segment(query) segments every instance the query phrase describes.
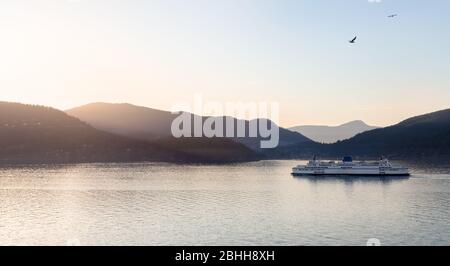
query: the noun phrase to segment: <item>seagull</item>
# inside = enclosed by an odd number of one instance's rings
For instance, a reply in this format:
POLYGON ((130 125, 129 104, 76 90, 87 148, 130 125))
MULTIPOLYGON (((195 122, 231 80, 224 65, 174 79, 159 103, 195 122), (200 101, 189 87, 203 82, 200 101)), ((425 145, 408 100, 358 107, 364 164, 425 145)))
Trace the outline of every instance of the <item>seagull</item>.
POLYGON ((351 40, 348 42, 354 44, 357 38, 357 36, 356 36, 351 40))
POLYGON ((393 18, 399 16, 396 14, 391 14, 393 15, 389 15, 388 18, 393 18))

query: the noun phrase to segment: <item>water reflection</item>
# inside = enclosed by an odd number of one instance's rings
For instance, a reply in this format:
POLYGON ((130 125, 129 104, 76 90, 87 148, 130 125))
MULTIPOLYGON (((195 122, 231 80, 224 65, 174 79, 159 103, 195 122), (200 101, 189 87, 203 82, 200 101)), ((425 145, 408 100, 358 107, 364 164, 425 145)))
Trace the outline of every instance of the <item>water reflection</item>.
POLYGON ((413 169, 414 175, 410 178, 325 177, 311 178, 290 176, 292 166, 298 162, 290 161, 264 161, 237 165, 174 165, 154 163, 120 164, 96 164, 53 166, 17 166, 0 168, 0 245, 8 244, 64 245, 72 239, 78 239, 82 245, 365 245, 369 238, 376 237, 386 245, 450 245, 449 223, 450 219, 450 171, 433 169, 431 174, 424 169, 413 169))
POLYGON ((294 179, 310 181, 312 183, 329 182, 333 183, 337 183, 352 184, 356 182, 361 183, 374 183, 389 184, 393 182, 401 182, 409 179, 411 177, 405 176, 400 176, 390 177, 386 176, 382 177, 378 177, 356 176, 318 176, 310 176, 304 175, 306 176, 292 176, 294 179))

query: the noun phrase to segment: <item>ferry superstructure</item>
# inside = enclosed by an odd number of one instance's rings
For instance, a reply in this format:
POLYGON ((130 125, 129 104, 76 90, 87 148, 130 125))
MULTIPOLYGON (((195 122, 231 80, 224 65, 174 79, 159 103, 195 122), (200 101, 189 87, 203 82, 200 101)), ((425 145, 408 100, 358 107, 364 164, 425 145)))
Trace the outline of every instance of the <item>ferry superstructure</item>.
POLYGON ((376 162, 366 162, 364 161, 354 162, 351 156, 347 156, 343 158, 343 160, 338 162, 334 161, 322 161, 315 158, 307 163, 306 165, 300 165, 293 168, 292 174, 296 176, 312 175, 313 176, 331 175, 354 176, 409 176, 410 174, 408 168, 401 166, 395 166, 390 163, 388 159, 383 158, 376 162))

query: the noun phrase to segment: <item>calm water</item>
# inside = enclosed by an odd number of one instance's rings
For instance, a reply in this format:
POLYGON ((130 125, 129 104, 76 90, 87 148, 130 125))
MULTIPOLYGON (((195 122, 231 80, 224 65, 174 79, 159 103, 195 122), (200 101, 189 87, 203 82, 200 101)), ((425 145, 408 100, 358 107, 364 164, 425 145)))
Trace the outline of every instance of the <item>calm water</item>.
POLYGON ((365 245, 368 238, 377 238, 385 245, 450 245, 450 168, 444 169, 417 167, 413 168, 414 175, 409 179, 319 179, 297 178, 290 176, 291 167, 300 162, 294 161, 267 161, 227 166, 187 166, 163 164, 98 164, 63 166, 39 166, 16 168, 0 168, 0 245, 63 245, 70 244, 93 245, 365 245))

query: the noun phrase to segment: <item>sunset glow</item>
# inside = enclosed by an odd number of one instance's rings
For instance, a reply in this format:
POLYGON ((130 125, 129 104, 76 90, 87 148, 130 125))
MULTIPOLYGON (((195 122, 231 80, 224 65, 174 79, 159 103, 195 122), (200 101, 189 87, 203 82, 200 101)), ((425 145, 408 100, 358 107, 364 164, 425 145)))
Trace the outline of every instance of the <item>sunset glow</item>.
POLYGON ((69 1, 62 0, 16 1, 0 2, 0 76, 1 100, 45 105, 65 109, 92 102, 124 102, 167 110, 177 101, 191 101, 195 93, 202 93, 206 99, 213 101, 267 101, 280 103, 280 125, 319 124, 335 125, 357 119, 379 126, 390 125, 417 114, 448 108, 450 96, 449 50, 450 38, 447 33, 450 22, 447 12, 450 6, 447 1, 415 1, 384 1, 378 4, 365 1, 253 1, 249 0, 213 1, 199 0, 181 1, 109 1, 91 0, 69 1), (347 41, 355 35, 359 36, 356 45, 352 46, 347 41), (400 14, 394 19, 387 19, 387 15, 394 11, 400 14))

